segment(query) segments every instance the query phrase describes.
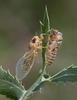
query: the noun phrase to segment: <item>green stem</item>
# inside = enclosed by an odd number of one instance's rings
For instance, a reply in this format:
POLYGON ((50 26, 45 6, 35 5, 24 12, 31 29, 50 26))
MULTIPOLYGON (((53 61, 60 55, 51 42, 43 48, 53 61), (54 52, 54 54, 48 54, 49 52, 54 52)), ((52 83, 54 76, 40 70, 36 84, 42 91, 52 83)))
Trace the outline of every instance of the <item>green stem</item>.
POLYGON ((34 90, 41 82, 42 76, 44 75, 45 67, 46 69, 46 64, 45 53, 43 51, 43 57, 44 57, 43 61, 44 59, 43 64, 43 68, 41 73, 39 77, 36 81, 31 87, 30 90, 29 88, 27 92, 24 92, 23 96, 18 100, 27 100, 28 96, 32 94, 34 90))
POLYGON ((35 89, 42 81, 41 82, 42 77, 44 74, 46 66, 46 59, 45 55, 46 49, 44 48, 42 49, 42 53, 43 65, 42 71, 40 75, 36 81, 31 87, 32 88, 28 89, 27 93, 26 90, 19 100, 27 100, 28 96, 32 94, 35 89))
MULTIPOLYGON (((42 81, 42 78, 45 72, 46 66, 46 57, 45 52, 46 54, 46 48, 42 48, 42 52, 43 66, 42 71, 40 75, 36 81, 31 87, 31 88, 28 89, 26 93, 26 90, 19 100, 27 100, 28 96, 32 94, 33 92, 37 87, 38 86, 39 86, 42 81)), ((42 41, 42 46, 45 47, 48 45, 49 29, 50 30, 49 18, 47 10, 47 6, 45 9, 44 20, 44 24, 41 24, 42 31, 41 29, 41 31, 44 37, 44 39, 42 41)))

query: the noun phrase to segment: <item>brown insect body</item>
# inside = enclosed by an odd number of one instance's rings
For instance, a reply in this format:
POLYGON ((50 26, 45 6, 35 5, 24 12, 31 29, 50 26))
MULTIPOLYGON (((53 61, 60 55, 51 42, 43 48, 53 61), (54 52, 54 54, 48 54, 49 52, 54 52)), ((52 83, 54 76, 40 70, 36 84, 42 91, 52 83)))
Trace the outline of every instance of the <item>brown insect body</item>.
POLYGON ((62 44, 62 38, 63 40, 62 35, 63 34, 57 31, 57 30, 53 30, 54 32, 54 34, 50 34, 50 36, 48 48, 46 52, 47 66, 53 65, 52 64, 54 61, 56 57, 57 51, 61 44, 62 44))
POLYGON ((24 54, 24 65, 27 65, 25 66, 24 66, 22 71, 25 72, 26 72, 30 69, 32 68, 35 58, 35 57, 38 53, 39 48, 40 44, 40 38, 38 36, 34 36, 30 42, 29 44, 29 48, 30 50, 24 54))
POLYGON ((38 53, 40 48, 40 44, 41 42, 39 37, 38 36, 34 36, 30 42, 29 45, 29 51, 24 54, 25 55, 21 57, 18 61, 16 67, 16 76, 18 80, 21 80, 25 78, 28 74, 33 66, 35 59, 35 57, 38 53))

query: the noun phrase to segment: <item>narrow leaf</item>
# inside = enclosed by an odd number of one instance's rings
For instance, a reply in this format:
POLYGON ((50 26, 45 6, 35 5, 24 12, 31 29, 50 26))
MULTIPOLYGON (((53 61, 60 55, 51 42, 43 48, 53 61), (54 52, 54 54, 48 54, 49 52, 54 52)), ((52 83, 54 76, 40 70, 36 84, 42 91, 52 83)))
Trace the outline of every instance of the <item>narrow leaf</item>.
POLYGON ((66 69, 64 69, 55 75, 50 78, 51 81, 54 82, 77 82, 77 66, 71 66, 66 69))
POLYGON ((47 7, 45 7, 45 11, 44 15, 43 24, 41 24, 42 26, 42 33, 47 33, 48 31, 49 29, 50 31, 50 25, 49 18, 48 14, 47 7))
POLYGON ((13 98, 14 100, 18 100, 25 90, 23 86, 20 84, 18 80, 16 80, 16 78, 11 75, 9 71, 8 72, 6 71, 1 67, 0 68, 0 94, 5 95, 10 98, 13 98))
MULTIPOLYGON (((42 47, 47 46, 48 42, 49 35, 50 31, 49 33, 50 27, 49 18, 48 14, 47 7, 45 7, 45 10, 43 22, 44 23, 40 22, 41 26, 41 32, 43 35, 44 39, 42 41, 42 46, 44 46, 42 47)), ((43 52, 47 49, 45 48, 43 48, 43 52)))

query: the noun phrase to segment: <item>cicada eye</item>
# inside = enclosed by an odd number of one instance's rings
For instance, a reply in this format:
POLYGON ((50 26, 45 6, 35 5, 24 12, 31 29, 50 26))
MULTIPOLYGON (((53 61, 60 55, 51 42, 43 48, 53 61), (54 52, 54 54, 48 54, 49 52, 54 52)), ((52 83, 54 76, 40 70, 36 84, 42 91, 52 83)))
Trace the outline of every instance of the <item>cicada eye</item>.
POLYGON ((32 41, 32 43, 35 43, 36 42, 36 38, 33 38, 32 41))

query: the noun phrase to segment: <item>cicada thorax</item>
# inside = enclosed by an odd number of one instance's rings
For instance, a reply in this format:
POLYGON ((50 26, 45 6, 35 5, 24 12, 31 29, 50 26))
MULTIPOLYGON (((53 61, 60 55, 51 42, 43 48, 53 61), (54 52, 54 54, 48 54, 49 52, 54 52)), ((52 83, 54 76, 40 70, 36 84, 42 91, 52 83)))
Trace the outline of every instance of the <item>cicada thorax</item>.
POLYGON ((54 61, 56 57, 57 51, 61 44, 62 44, 62 38, 63 40, 62 35, 62 33, 61 33, 56 30, 54 30, 54 34, 50 34, 49 43, 46 53, 47 65, 48 66, 52 65, 52 64, 54 61))

